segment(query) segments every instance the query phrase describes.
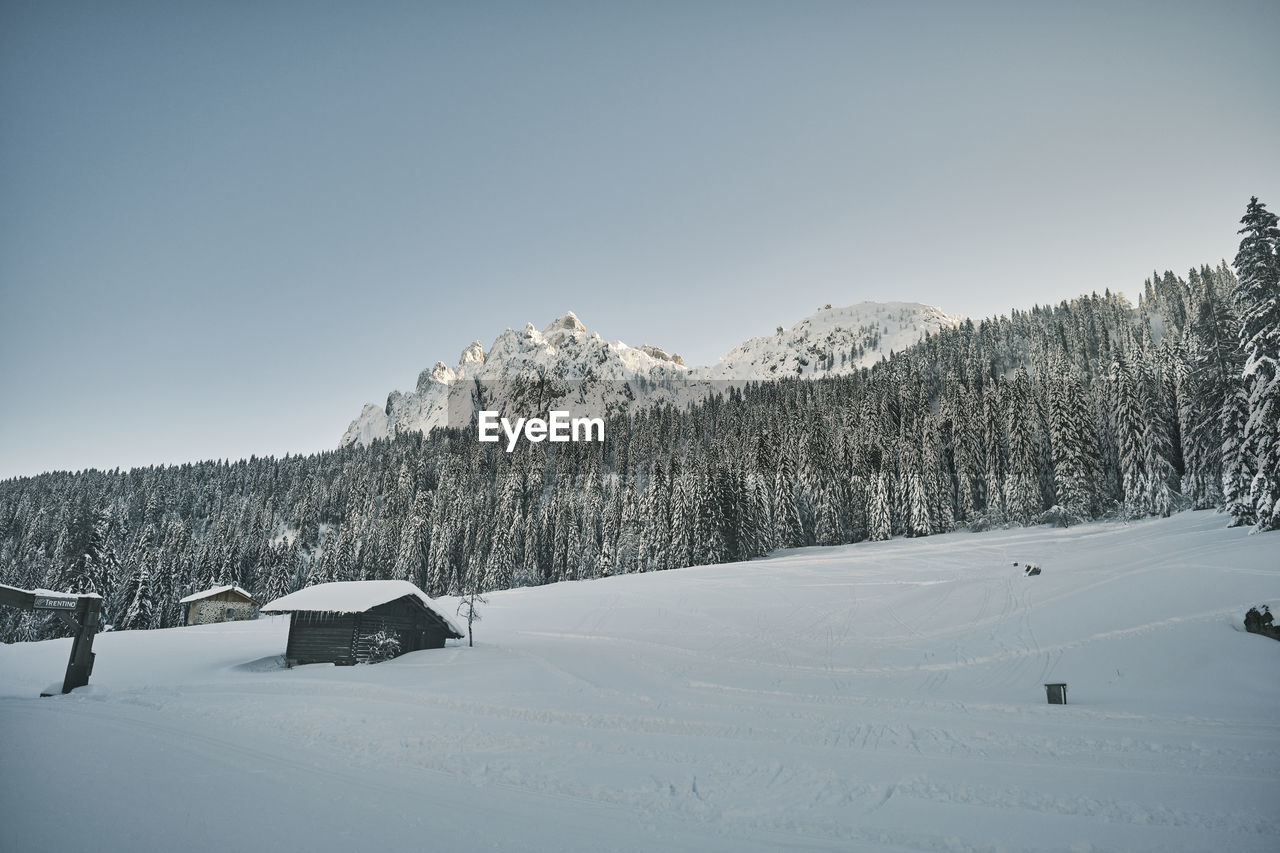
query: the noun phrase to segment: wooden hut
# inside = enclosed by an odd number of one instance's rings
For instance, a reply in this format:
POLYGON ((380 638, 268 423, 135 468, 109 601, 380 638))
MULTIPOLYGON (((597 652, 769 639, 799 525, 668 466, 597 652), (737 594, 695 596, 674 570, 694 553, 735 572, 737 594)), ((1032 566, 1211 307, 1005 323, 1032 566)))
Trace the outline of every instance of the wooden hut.
POLYGON ((345 665, 374 661, 417 650, 443 647, 446 639, 463 637, 456 625, 434 608, 430 599, 409 581, 379 580, 319 584, 282 597, 262 608, 263 613, 291 613, 290 626, 285 658, 288 665, 330 662, 345 665))
POLYGON ((261 606, 248 591, 233 585, 224 585, 198 592, 179 600, 185 609, 184 624, 189 626, 222 622, 255 619, 261 606))

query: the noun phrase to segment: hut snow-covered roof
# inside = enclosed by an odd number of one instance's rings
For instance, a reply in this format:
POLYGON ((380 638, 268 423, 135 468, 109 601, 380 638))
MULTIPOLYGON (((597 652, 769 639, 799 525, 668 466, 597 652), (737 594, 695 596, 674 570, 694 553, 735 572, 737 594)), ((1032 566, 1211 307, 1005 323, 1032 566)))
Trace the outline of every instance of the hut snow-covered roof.
POLYGON ((197 592, 180 599, 179 604, 188 604, 203 599, 230 592, 238 594, 248 601, 254 604, 259 604, 248 591, 236 585, 223 585, 197 592))
POLYGON ((449 617, 438 610, 430 598, 411 582, 402 580, 370 580, 323 583, 311 586, 274 600, 261 609, 266 613, 309 612, 316 613, 360 613, 406 596, 417 599, 423 606, 435 614, 458 636, 463 636, 462 631, 449 617))

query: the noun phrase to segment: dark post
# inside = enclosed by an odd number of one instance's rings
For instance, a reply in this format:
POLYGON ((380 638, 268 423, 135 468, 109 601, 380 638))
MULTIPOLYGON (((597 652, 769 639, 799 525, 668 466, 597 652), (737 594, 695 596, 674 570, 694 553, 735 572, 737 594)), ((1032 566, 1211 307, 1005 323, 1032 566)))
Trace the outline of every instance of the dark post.
POLYGON ((1047 700, 1049 704, 1067 704, 1066 699, 1067 683, 1046 683, 1045 685, 1047 696, 1047 700))
POLYGON ((78 687, 87 685, 95 661, 92 646, 94 636, 98 630, 102 599, 95 595, 76 595, 72 593, 34 592, 0 584, 0 604, 26 610, 51 612, 76 631, 61 693, 66 694, 78 687))
POLYGON ((62 690, 63 695, 76 688, 87 685, 93 668, 95 655, 92 650, 93 639, 97 631, 101 606, 101 599, 96 597, 82 597, 78 600, 76 611, 77 634, 74 639, 62 690))

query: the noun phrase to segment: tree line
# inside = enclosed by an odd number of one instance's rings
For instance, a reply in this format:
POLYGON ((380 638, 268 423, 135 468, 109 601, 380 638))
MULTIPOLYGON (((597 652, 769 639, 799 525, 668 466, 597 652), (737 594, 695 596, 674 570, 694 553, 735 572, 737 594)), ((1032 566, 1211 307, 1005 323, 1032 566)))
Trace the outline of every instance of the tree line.
MULTIPOLYGON (((403 578, 438 596, 750 559, 778 549, 1041 523, 1068 525, 1102 517, 1165 515, 1183 508, 1219 508, 1235 523, 1269 531, 1280 527, 1280 237, 1275 218, 1254 198, 1247 209, 1236 263, 1152 275, 1135 305, 1110 291, 942 331, 856 375, 748 383, 682 409, 658 404, 611 416, 601 443, 520 445, 514 453, 476 441, 474 431, 436 430, 313 455, 108 471, 58 472, 0 482, 0 579, 11 585, 102 594, 105 621, 120 630, 180 625, 180 598, 209 586, 238 583, 264 602, 311 584, 337 580, 403 578)), ((2 610, 0 640, 9 641, 55 637, 66 630, 46 616, 2 610)))

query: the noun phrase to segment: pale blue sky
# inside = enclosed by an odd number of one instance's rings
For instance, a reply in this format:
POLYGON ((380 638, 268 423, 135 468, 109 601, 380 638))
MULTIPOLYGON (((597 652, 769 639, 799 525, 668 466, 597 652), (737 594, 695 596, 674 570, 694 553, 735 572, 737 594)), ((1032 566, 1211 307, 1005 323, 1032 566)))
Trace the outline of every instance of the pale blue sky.
POLYGON ((540 326, 570 307, 606 338, 659 345, 709 363, 738 341, 794 322, 824 303, 849 304, 866 299, 919 301, 978 317, 1110 287, 1135 295, 1152 268, 1175 270, 1234 256, 1236 224, 1251 194, 1280 209, 1280 3, 632 3, 0 2, 0 475, 332 449, 350 420, 438 359, 452 363, 467 343, 531 321, 540 326))

